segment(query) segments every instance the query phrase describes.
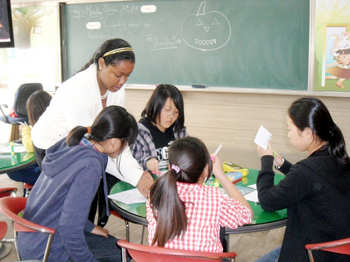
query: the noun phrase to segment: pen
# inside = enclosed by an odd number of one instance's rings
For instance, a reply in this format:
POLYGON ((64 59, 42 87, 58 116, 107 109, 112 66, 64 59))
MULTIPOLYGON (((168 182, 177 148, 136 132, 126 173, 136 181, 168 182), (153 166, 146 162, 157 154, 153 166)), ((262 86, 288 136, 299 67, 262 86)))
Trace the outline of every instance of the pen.
POLYGON ((222 147, 222 142, 218 147, 214 153, 211 157, 211 160, 213 160, 218 153, 222 147))

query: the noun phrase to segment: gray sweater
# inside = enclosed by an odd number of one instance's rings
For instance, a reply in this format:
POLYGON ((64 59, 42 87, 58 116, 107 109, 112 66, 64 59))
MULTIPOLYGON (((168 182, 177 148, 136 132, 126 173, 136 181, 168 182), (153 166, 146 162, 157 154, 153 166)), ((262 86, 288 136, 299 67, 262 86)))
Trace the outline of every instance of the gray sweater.
MULTIPOLYGON (((87 219, 92 201, 97 191, 102 176, 105 179, 104 171, 107 164, 107 155, 100 153, 91 146, 80 144, 72 147, 68 147, 63 139, 48 149, 42 164, 43 170, 32 190, 25 209, 24 218, 44 226, 56 229, 49 258, 49 261, 68 261, 69 256, 75 261, 94 261, 92 254, 89 250, 84 237, 84 231, 91 232, 95 225, 87 219)), ((47 239, 47 235, 40 233, 20 233, 18 239, 18 247, 23 260, 35 259, 42 260, 47 239)))

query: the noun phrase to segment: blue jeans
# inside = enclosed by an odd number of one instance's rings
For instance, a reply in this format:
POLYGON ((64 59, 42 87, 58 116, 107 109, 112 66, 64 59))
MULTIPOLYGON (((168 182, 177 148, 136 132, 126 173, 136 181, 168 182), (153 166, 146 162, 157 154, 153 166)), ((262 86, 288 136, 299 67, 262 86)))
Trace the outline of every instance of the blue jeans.
POLYGON ((28 183, 32 185, 34 185, 39 176, 41 172, 37 164, 34 164, 32 165, 20 170, 8 173, 7 174, 9 178, 15 181, 19 182, 28 183))
POLYGON ((257 260, 254 262, 276 262, 278 261, 281 249, 281 246, 273 250, 261 257, 257 260))
MULTIPOLYGON (((85 232, 85 239, 86 241, 90 251, 93 255, 94 259, 101 262, 118 262, 122 261, 121 248, 116 245, 118 239, 108 234, 108 238, 90 233, 85 232)), ((70 259, 69 258, 68 262, 72 262, 74 260, 70 259)))

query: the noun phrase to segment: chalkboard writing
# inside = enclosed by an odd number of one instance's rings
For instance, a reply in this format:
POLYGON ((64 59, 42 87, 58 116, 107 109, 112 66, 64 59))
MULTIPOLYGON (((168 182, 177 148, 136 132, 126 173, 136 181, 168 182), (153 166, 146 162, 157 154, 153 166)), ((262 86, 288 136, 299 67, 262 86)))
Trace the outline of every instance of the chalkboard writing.
POLYGON ((127 84, 151 84, 168 83, 176 85, 187 85, 198 84, 208 86, 298 90, 307 90, 308 77, 309 31, 309 0, 223 0, 189 1, 171 0, 169 1, 133 1, 75 4, 66 4, 64 10, 64 26, 65 48, 67 56, 66 66, 69 78, 88 62, 97 48, 106 40, 112 38, 122 38, 128 41, 133 47, 136 57, 135 68, 127 84))

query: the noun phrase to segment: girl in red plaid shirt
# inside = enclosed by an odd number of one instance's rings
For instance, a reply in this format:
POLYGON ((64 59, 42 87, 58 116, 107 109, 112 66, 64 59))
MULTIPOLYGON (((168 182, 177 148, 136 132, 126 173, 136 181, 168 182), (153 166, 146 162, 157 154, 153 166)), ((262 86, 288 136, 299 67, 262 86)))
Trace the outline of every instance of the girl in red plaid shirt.
POLYGON ((147 204, 148 236, 149 244, 164 247, 187 250, 215 252, 222 252, 223 248, 220 239, 220 227, 236 228, 250 222, 253 214, 249 204, 243 196, 227 178, 224 173, 219 158, 215 156, 212 161, 207 148, 201 140, 193 137, 185 137, 172 143, 169 148, 169 162, 172 168, 156 181, 151 188, 147 204), (212 171, 230 197, 225 196, 219 189, 211 186, 203 185, 210 175, 212 171))

